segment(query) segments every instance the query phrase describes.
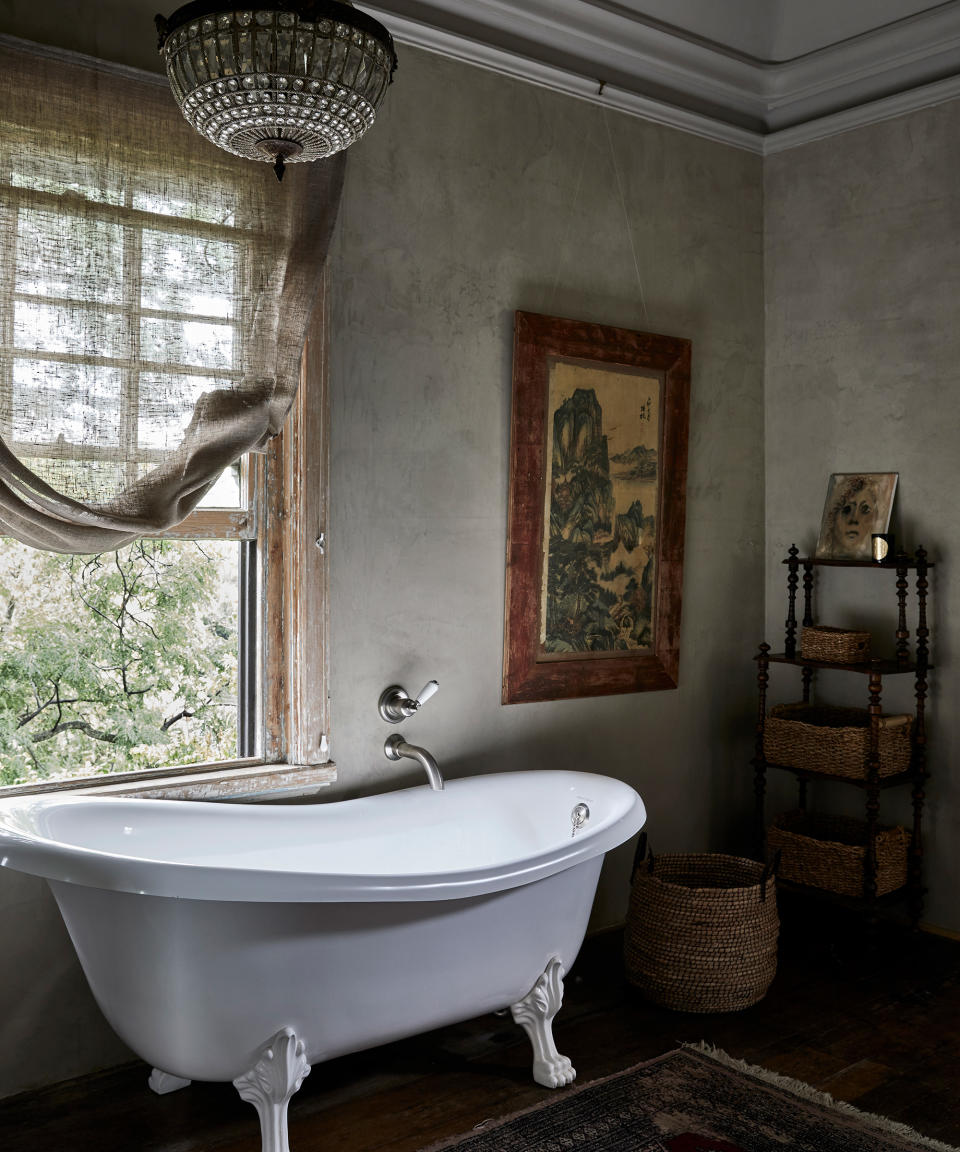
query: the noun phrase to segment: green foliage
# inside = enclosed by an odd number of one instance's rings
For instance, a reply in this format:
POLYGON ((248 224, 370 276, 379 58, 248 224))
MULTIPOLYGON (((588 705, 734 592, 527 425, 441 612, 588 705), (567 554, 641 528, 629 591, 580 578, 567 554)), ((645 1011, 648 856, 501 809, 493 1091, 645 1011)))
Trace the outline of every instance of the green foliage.
POLYGON ((40 552, 6 539, 0 541, 0 784, 125 771, 235 757, 237 650, 236 543, 142 540, 115 553, 81 557, 40 552))

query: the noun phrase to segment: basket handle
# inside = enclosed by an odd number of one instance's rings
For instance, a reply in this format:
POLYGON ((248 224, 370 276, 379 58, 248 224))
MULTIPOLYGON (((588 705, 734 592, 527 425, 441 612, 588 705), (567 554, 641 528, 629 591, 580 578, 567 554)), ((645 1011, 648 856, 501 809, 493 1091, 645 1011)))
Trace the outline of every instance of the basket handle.
POLYGON ((648 837, 646 831, 642 831, 639 837, 633 860, 633 864, 631 872, 631 883, 632 883, 645 857, 647 857, 647 864, 648 872, 653 872, 654 868, 654 857, 652 851, 648 851, 648 837))
POLYGON ((766 885, 771 876, 776 876, 780 867, 782 852, 778 849, 767 863, 763 870, 760 880, 760 901, 765 903, 766 893, 766 885))

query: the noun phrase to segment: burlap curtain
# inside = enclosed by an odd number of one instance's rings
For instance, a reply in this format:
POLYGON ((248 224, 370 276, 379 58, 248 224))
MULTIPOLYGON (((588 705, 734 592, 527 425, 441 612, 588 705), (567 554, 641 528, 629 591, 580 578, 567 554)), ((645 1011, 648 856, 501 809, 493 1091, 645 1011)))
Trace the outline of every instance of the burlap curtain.
POLYGON ((233 158, 202 139, 182 118, 163 80, 71 59, 48 57, 0 44, 0 533, 52 551, 86 553, 117 548, 143 534, 163 531, 188 515, 226 466, 278 433, 295 393, 307 323, 316 296, 342 186, 344 157, 290 167, 281 185, 268 165, 233 158))

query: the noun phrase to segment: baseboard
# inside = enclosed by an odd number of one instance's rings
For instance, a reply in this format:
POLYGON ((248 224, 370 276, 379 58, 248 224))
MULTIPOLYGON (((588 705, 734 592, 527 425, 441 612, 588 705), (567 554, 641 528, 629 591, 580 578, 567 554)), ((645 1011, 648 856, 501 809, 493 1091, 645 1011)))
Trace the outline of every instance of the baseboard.
POLYGON ((955 941, 960 941, 960 932, 937 925, 921 922, 919 929, 924 932, 929 934, 946 938, 955 941))

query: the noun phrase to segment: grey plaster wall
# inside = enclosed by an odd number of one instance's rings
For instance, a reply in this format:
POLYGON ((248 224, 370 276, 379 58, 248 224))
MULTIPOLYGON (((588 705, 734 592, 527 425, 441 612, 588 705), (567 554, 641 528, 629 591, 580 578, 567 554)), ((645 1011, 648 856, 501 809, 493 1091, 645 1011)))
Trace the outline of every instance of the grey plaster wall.
MULTIPOLYGON (((376 714, 377 697, 385 685, 398 680, 412 690, 436 676, 442 691, 404 731, 432 749, 449 775, 537 766, 587 768, 627 779, 641 791, 649 808, 649 832, 658 851, 736 846, 749 808, 749 758, 753 703, 751 653, 763 620, 762 169, 759 158, 407 48, 377 129, 353 151, 333 262, 331 559, 333 588, 332 747, 340 772, 339 796, 413 780, 381 754, 387 727, 376 714), (680 689, 671 692, 501 707, 500 692, 513 312, 517 308, 690 337, 694 351, 680 689)), ((0 906, 5 946, 0 952, 0 1096, 91 1071, 127 1058, 93 1003, 44 884, 2 872, 0 906)), ((620 920, 627 899, 629 849, 614 855, 603 878, 595 925, 620 920)))
MULTIPOLYGON (((784 575, 779 561, 794 540, 804 552, 815 545, 829 473, 837 471, 897 471, 900 475, 893 528, 909 548, 922 543, 936 560, 932 606, 931 781, 928 788, 926 878, 929 888, 927 922, 960 931, 960 846, 955 835, 960 804, 960 780, 954 761, 960 726, 954 702, 957 690, 956 648, 960 629, 960 594, 953 579, 958 521, 955 492, 960 477, 958 365, 960 361, 960 189, 956 142, 960 127, 960 102, 955 101, 768 158, 765 171, 766 296, 766 506, 768 635, 780 646, 786 605, 784 575)), ((881 608, 895 609, 894 590, 883 573, 869 573, 869 581, 827 572, 818 618, 825 624, 858 618, 889 637, 890 619, 881 608)), ((903 795, 883 797, 882 815, 909 822, 911 813, 903 795)), ((913 693, 887 680, 891 701, 911 706, 913 693)), ((851 790, 824 796, 824 803, 849 807, 851 790)), ((835 673, 824 692, 850 693, 835 673)))
MULTIPOLYGON (((339 792, 374 789, 403 776, 381 753, 388 730, 375 711, 380 690, 397 680, 413 692, 434 676, 442 690, 404 730, 409 740, 427 745, 450 775, 526 767, 587 768, 634 783, 649 805, 649 832, 656 849, 719 847, 736 839, 748 810, 754 672, 750 659, 762 621, 763 548, 761 175, 759 158, 408 48, 378 127, 352 153, 333 261, 332 377, 332 748, 340 776, 339 792), (513 313, 516 308, 691 337, 694 351, 680 689, 675 691, 509 706, 500 705, 513 313)), ((613 858, 602 880, 595 925, 621 920, 628 889, 628 852, 613 858)))

